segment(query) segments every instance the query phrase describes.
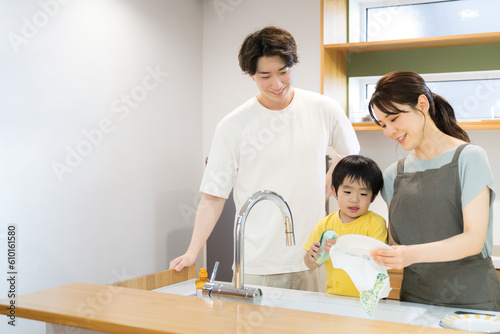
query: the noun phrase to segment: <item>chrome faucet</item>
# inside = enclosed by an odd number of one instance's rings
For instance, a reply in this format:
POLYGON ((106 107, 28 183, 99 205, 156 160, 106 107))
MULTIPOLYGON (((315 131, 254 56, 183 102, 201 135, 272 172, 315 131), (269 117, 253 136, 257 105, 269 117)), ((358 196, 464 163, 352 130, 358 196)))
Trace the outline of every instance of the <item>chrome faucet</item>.
POLYGON ((286 242, 287 246, 295 245, 295 241, 292 215, 288 205, 280 195, 274 192, 266 190, 262 190, 257 192, 250 196, 241 209, 236 222, 234 230, 234 268, 235 272, 234 279, 236 289, 243 287, 244 249, 244 230, 249 213, 255 204, 262 200, 268 199, 277 204, 281 211, 285 224, 285 228, 286 242))
POLYGON ((203 296, 213 298, 222 298, 235 299, 254 300, 262 295, 262 291, 257 288, 246 288, 243 283, 244 263, 244 230, 249 213, 255 204, 262 200, 268 199, 277 204, 281 211, 284 220, 286 241, 287 246, 291 246, 295 245, 295 239, 292 215, 289 207, 285 200, 278 194, 272 191, 266 190, 262 190, 251 195, 243 205, 238 215, 234 229, 234 287, 230 287, 226 285, 212 282, 205 283, 203 290, 203 296))

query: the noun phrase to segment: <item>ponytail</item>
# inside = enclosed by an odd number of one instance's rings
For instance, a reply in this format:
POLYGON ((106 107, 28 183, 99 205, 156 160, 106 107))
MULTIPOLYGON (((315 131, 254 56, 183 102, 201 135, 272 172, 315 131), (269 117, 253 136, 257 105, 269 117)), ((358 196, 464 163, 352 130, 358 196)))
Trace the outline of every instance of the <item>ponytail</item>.
POLYGON ((431 93, 432 98, 431 107, 429 111, 431 117, 438 129, 444 133, 456 138, 471 143, 470 139, 466 131, 461 128, 457 123, 454 111, 452 107, 446 99, 435 93, 431 93))

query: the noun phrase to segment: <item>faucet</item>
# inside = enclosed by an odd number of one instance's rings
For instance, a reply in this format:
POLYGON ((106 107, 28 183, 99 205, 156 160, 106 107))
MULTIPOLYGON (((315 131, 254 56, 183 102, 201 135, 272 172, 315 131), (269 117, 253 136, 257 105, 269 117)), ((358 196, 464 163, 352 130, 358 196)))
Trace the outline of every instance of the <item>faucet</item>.
POLYGON ((281 211, 284 220, 286 241, 286 246, 291 246, 295 245, 295 239, 292 215, 288 205, 281 195, 269 190, 261 190, 251 195, 243 205, 238 215, 234 229, 234 287, 229 286, 211 281, 206 283, 203 288, 202 293, 203 297, 234 299, 241 299, 251 301, 262 296, 262 291, 257 288, 250 288, 244 287, 243 281, 244 257, 244 230, 249 213, 255 204, 262 200, 270 200, 276 204, 281 211))
POLYGON ((285 224, 286 245, 291 246, 295 245, 295 241, 292 215, 288 205, 280 195, 274 192, 266 190, 262 190, 257 192, 250 196, 241 209, 236 222, 234 230, 234 261, 235 275, 234 280, 236 289, 243 287, 244 249, 244 230, 249 213, 255 204, 262 200, 268 199, 277 204, 281 211, 285 224))

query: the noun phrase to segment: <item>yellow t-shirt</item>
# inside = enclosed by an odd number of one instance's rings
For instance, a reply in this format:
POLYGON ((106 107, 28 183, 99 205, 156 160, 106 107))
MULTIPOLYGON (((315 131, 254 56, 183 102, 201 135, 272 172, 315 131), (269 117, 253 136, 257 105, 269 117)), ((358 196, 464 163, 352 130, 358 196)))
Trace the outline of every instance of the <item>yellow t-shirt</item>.
MULTIPOLYGON (((319 241, 323 232, 328 229, 334 230, 340 236, 351 234, 357 234, 371 237, 379 240, 385 243, 387 242, 387 229, 385 219, 379 215, 372 212, 368 211, 353 222, 345 224, 342 222, 337 211, 321 219, 314 228, 304 247, 307 252, 314 241, 319 241)), ((327 293, 334 294, 359 297, 359 292, 348 275, 344 270, 334 268, 330 259, 324 262, 327 273, 327 293)))

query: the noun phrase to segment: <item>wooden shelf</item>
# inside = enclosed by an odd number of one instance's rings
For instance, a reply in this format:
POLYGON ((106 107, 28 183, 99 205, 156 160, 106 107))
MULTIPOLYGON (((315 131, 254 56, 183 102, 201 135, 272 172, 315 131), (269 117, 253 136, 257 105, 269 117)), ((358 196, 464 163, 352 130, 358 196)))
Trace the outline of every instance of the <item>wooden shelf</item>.
POLYGON ((493 130, 500 129, 500 120, 481 120, 483 121, 467 122, 459 122, 459 125, 465 130, 493 130))
MULTIPOLYGON (((500 119, 498 120, 487 120, 467 122, 459 122, 459 125, 465 130, 500 130, 500 119)), ((372 122, 365 122, 361 123, 353 123, 353 128, 357 131, 382 131, 382 128, 376 124, 372 122)))
POLYGON ((324 46, 325 50, 340 51, 347 53, 356 53, 373 52, 427 48, 459 46, 476 45, 493 44, 500 43, 500 32, 495 32, 491 33, 487 33, 445 36, 407 39, 384 41, 365 42, 353 43, 325 44, 324 46))
POLYGON ((382 131, 382 127, 381 127, 375 123, 371 122, 363 122, 361 123, 352 123, 353 127, 355 131, 382 131))

